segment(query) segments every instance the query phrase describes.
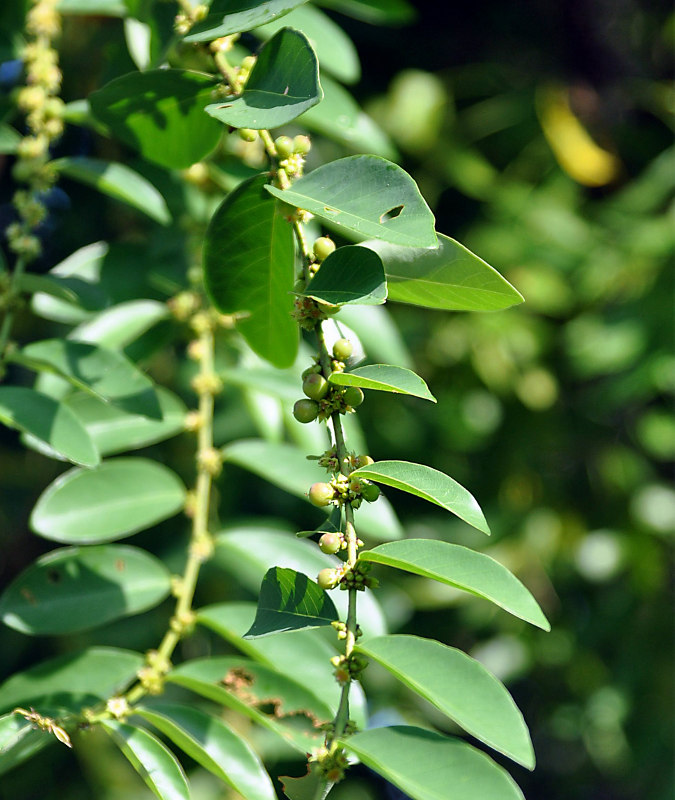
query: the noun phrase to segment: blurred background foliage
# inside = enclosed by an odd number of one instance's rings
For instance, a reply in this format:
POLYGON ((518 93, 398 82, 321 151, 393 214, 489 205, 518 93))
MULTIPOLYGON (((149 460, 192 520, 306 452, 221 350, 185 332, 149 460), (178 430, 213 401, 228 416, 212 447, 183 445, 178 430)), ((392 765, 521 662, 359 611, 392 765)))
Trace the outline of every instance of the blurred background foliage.
MULTIPOLYGON (((399 334, 375 335, 375 357, 413 364, 438 397, 438 407, 390 396, 371 398, 358 413, 373 457, 420 461, 447 472, 469 488, 482 505, 494 533, 490 544, 411 499, 390 495, 409 535, 437 537, 481 547, 517 573, 539 600, 553 625, 551 634, 543 633, 434 583, 389 573, 381 595, 392 627, 468 649, 508 684, 531 729, 539 764, 533 775, 517 768, 515 776, 529 800, 667 800, 673 792, 672 536, 675 532, 673 294, 675 152, 669 51, 675 24, 668 2, 583 0, 507 4, 478 0, 449 20, 447 5, 418 1, 406 25, 384 28, 330 12, 358 45, 363 81, 350 89, 391 141, 437 215, 437 230, 456 238, 502 272, 525 295, 525 305, 497 314, 451 314, 390 305, 399 334)), ((115 300, 139 295, 163 299, 185 272, 185 224, 167 235, 122 206, 109 204, 104 218, 88 190, 66 184, 55 192, 42 267, 47 269, 77 248, 102 238, 113 243, 107 261, 115 300)), ((58 465, 22 448, 4 431, 0 459, 4 498, 0 512, 0 580, 4 584, 49 546, 26 531, 29 510, 39 492, 60 470, 58 465)), ((103 778, 98 753, 81 753, 85 782, 67 754, 53 751, 6 776, 0 798, 95 797, 144 796, 112 758, 103 778)), ((62 49, 66 100, 76 100, 132 65, 119 19, 69 19, 62 49)), ((161 635, 166 608, 89 634, 36 642, 5 628, 0 648, 2 676, 51 655, 92 643, 146 648, 161 635)), ((312 512, 284 493, 231 466, 220 484, 220 517, 260 515, 306 529, 312 512)), ((217 420, 220 444, 249 435, 279 435, 279 405, 230 387, 217 420)), ((174 324, 165 321, 132 345, 145 359, 154 377, 191 396, 174 324)), ((447 722, 371 666, 366 686, 378 719, 394 720, 393 694, 410 719, 423 715, 446 730, 447 722)), ((161 187, 173 207, 206 218, 212 204, 169 182, 158 170, 133 163, 161 187)), ((183 523, 174 521, 136 539, 180 566, 183 523)), ((59 145, 64 152, 121 156, 119 147, 74 127, 59 145)), ((216 569, 207 571, 201 601, 254 598, 248 587, 230 583, 216 569)), ((162 446, 161 457, 191 479, 192 444, 183 436, 162 446)), ((364 778, 334 794, 354 800, 389 796, 364 778)), ((25 340, 49 335, 50 324, 25 313, 15 334, 25 340)), ((317 137, 318 159, 338 157, 344 150, 317 137)), ((184 645, 191 656, 215 645, 200 634, 184 645)), ((208 780, 194 797, 221 797, 208 780)), ((9 189, 2 189, 2 221, 7 223, 9 189)))

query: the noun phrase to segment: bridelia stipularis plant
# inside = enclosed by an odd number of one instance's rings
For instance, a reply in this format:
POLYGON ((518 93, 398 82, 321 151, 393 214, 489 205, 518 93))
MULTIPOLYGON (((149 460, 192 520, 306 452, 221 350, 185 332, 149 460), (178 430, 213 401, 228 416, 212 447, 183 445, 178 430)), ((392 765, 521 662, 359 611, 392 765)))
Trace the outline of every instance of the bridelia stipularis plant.
MULTIPOLYGON (((376 588, 396 570, 451 585, 546 631, 549 626, 536 601, 519 580, 489 555, 444 540, 407 538, 383 490, 407 491, 489 535, 488 524, 474 497, 451 477, 426 465, 375 458, 363 443, 357 410, 384 391, 436 403, 426 382, 407 367, 368 361, 361 338, 378 343, 386 300, 448 311, 500 311, 523 299, 490 265, 435 228, 435 219, 412 178, 392 161, 392 146, 342 85, 358 80, 358 58, 345 32, 319 8, 300 0, 215 0, 208 6, 180 0, 171 26, 163 24, 167 3, 92 0, 91 5, 37 0, 30 5, 22 50, 25 85, 14 90, 15 114, 4 124, 2 142, 14 161, 16 221, 6 231, 13 269, 2 271, 0 422, 20 432, 25 447, 70 466, 39 495, 29 521, 35 534, 62 545, 23 570, 0 595, 2 622, 28 636, 58 636, 84 631, 146 611, 173 597, 165 634, 145 652, 94 646, 30 666, 0 684, 0 775, 57 742, 73 748, 99 730, 108 735, 160 800, 189 798, 189 781, 174 751, 182 752, 246 800, 323 800, 359 761, 416 800, 516 800, 523 796, 508 772, 477 747, 417 717, 416 724, 368 726, 368 663, 376 663, 477 741, 531 770, 535 759, 527 728, 506 687, 477 660, 439 641, 388 631, 376 588), (77 181, 151 219, 146 245, 91 242, 45 273, 29 271, 40 255, 39 234, 55 181, 77 181), (116 77, 80 101, 61 103, 57 43, 63 12, 123 16, 125 34, 138 69, 116 77), (242 526, 221 521, 215 490, 239 466, 310 502, 324 521, 296 536, 264 523, 242 526), (183 509, 190 523, 182 573, 173 576, 157 554, 117 541, 162 523, 183 509), (135 169, 90 155, 51 155, 65 124, 98 130, 138 156, 135 169), (183 433, 194 437, 193 486, 188 490, 164 457, 121 455, 183 433), (240 392, 261 437, 221 441, 217 421, 240 392), (67 334, 37 341, 14 341, 16 319, 27 313, 68 326, 67 334), (204 562, 230 575, 218 604, 195 606, 204 562), (242 655, 198 655, 182 646, 196 627, 240 651, 242 655), (170 388, 153 381, 154 365, 167 350, 185 353, 185 362, 170 388), (170 224, 185 268, 167 270, 160 245, 170 224), (297 760, 297 777, 283 777, 278 792, 264 764, 297 760), (229 599, 232 581, 250 590, 254 579, 258 606, 229 599), (323 162, 324 139, 353 153, 323 162), (170 204, 150 181, 164 169, 170 204), (190 411, 172 388, 196 398, 190 411), (162 322, 165 334, 144 337, 162 322), (108 260, 118 268, 111 288, 108 260)), ((330 4, 359 17, 360 2, 330 4)))

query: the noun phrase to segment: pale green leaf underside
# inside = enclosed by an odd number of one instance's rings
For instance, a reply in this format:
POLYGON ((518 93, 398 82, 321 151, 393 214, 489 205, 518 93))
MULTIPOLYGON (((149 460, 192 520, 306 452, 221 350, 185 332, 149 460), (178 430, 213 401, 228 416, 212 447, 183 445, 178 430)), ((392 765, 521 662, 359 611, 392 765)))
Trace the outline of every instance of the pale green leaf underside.
POLYGON ((410 395, 436 402, 425 381, 420 377, 410 370, 396 366, 379 364, 359 367, 348 372, 333 372, 329 379, 331 383, 342 386, 355 386, 367 389, 410 395))
POLYGON ((384 264, 390 300, 437 309, 460 311, 497 311, 523 302, 523 296, 493 268, 458 242, 442 234, 438 234, 438 247, 434 249, 397 247, 385 242, 371 241, 364 245, 380 254, 384 264))
MULTIPOLYGON (((375 258, 363 257, 366 248, 348 245, 339 248, 327 257, 302 294, 333 305, 353 304, 362 305, 376 305, 384 303, 387 297, 387 289, 383 266, 379 256, 375 258)), ((372 250, 371 255, 376 255, 372 250)))
POLYGON ((404 684, 430 702, 455 721, 470 734, 529 769, 534 769, 535 761, 531 740, 523 718, 507 689, 480 663, 461 651, 432 640, 408 635, 392 635, 370 639, 357 645, 357 649, 383 666, 404 684))
POLYGON ((338 618, 338 613, 332 601, 326 592, 304 574, 288 568, 272 567, 266 574, 261 585, 256 616, 251 628, 244 634, 245 638, 252 638, 274 633, 329 625, 338 618))
POLYGON ((487 555, 462 546, 436 540, 424 539, 409 539, 380 545, 359 555, 359 559, 386 565, 431 578, 489 600, 515 616, 545 630, 550 630, 549 624, 531 593, 509 570, 487 555))
POLYGON ((210 41, 234 33, 246 32, 286 14, 294 8, 307 1, 305 0, 212 0, 207 16, 192 28, 189 35, 185 37, 185 41, 189 42, 210 41))
POLYGON ((401 461, 382 461, 359 469, 352 474, 416 495, 449 511, 482 532, 489 535, 490 531, 486 521, 474 497, 462 486, 444 473, 424 465, 401 461))
POLYGON ((399 245, 418 247, 435 247, 437 243, 433 216, 412 178, 402 168, 378 156, 360 155, 340 159, 321 166, 293 183, 291 188, 284 190, 268 185, 267 190, 288 204, 308 211, 338 227, 343 227, 365 238, 371 237, 399 245))
POLYGON ((344 746, 359 757, 364 764, 397 786, 414 800, 448 800, 455 788, 461 800, 524 800, 523 795, 509 774, 484 754, 458 739, 443 736, 434 732, 410 726, 393 726, 366 730, 344 740, 344 746))

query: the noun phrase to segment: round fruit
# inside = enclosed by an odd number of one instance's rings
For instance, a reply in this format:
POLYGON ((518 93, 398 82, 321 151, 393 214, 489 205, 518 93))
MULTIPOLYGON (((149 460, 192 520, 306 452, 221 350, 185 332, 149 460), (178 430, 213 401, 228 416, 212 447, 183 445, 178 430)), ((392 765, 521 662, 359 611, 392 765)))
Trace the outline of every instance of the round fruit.
POLYGON ((329 386, 325 378, 320 374, 316 373, 312 373, 303 380, 302 388, 304 393, 313 400, 319 400, 326 396, 329 386))
POLYGON ((348 339, 340 338, 333 345, 333 356, 338 360, 343 362, 350 358, 353 352, 353 345, 348 339))
POLYGON ((310 152, 311 146, 311 141, 309 137, 305 135, 298 135, 293 138, 294 152, 297 154, 301 155, 305 155, 310 152))
POLYGON ((252 142, 256 140, 258 136, 258 132, 256 130, 245 128, 243 128, 238 130, 239 137, 244 141, 248 142, 252 142))
POLYGON ((319 541, 319 547, 323 553, 329 554, 333 554, 337 553, 341 546, 341 541, 339 536, 335 533, 331 532, 327 532, 322 535, 319 541))
POLYGON ((314 242, 313 249, 314 255, 318 261, 324 261, 329 255, 335 251, 336 247, 335 243, 328 237, 321 237, 314 242))
POLYGON ((293 411, 293 415, 298 422, 307 423, 314 421, 317 417, 319 410, 318 404, 313 400, 304 398, 299 400, 294 404, 293 411))
POLYGON ((361 486, 361 495, 366 501, 371 503, 377 500, 380 495, 380 489, 376 485, 369 482, 363 482, 361 486))
POLYGON ((279 158, 285 159, 291 156, 294 152, 294 144, 292 139, 287 136, 280 136, 275 139, 274 144, 279 158))
POLYGON ((317 482, 312 485, 309 490, 309 499, 311 503, 317 507, 324 507, 330 504, 334 497, 334 492, 333 488, 330 484, 323 482, 317 482))
POLYGON ((333 568, 325 568, 320 571, 317 576, 317 583, 322 589, 327 590, 334 588, 338 583, 336 572, 333 568))
POLYGON ((364 393, 359 387, 349 386, 345 391, 343 397, 345 403, 353 408, 360 406, 364 400, 364 393))
POLYGON ((356 460, 356 467, 359 468, 373 464, 374 460, 368 455, 359 455, 356 460))

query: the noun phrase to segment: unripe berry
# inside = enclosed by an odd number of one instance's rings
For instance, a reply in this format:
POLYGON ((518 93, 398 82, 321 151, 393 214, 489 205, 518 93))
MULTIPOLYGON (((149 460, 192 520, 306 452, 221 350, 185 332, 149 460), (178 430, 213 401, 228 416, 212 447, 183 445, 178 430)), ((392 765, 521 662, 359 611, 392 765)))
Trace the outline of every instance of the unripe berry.
POLYGON ((341 546, 341 541, 339 536, 335 533, 331 532, 327 532, 322 535, 319 541, 319 547, 323 553, 329 554, 333 554, 337 553, 341 546))
POLYGON ((320 571, 317 576, 317 583, 322 589, 327 590, 335 588, 339 580, 336 570, 331 568, 325 568, 320 571))
POLYGON ((349 386, 345 391, 343 397, 345 403, 353 408, 360 406, 364 400, 364 393, 359 387, 349 386))
POLYGON ((334 489, 330 484, 323 482, 317 482, 311 486, 308 493, 310 502, 317 507, 324 507, 330 504, 334 497, 334 489))
POLYGON ((368 466, 374 463, 374 460, 368 455, 359 455, 356 460, 356 469, 366 466, 368 466))
POLYGON ((292 139, 287 136, 280 136, 275 139, 274 143, 279 159, 285 159, 294 154, 294 144, 292 139))
POLYGON ((324 261, 329 255, 335 251, 336 247, 335 243, 328 237, 321 237, 314 242, 313 249, 314 255, 318 261, 324 261))
POLYGON ((310 152, 311 146, 311 141, 309 137, 305 135, 298 135, 293 138, 294 152, 297 154, 301 155, 305 155, 310 152))
POLYGON ((377 500, 380 495, 380 490, 378 486, 369 482, 364 481, 361 485, 361 496, 368 502, 373 502, 377 500))
POLYGON ((333 356, 340 361, 345 361, 350 358, 353 352, 353 344, 347 339, 341 338, 336 341, 333 346, 333 356))
POLYGON ((249 142, 254 142, 258 136, 258 132, 255 130, 246 128, 238 129, 238 134, 240 138, 244 141, 249 142))
POLYGON ((294 404, 293 411, 294 418, 299 422, 305 424, 314 421, 318 415, 319 409, 318 403, 310 399, 301 399, 294 404))
POLYGON ((324 377, 317 373, 312 373, 303 380, 302 388, 304 393, 313 400, 319 400, 326 396, 329 387, 328 383, 324 377))

